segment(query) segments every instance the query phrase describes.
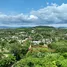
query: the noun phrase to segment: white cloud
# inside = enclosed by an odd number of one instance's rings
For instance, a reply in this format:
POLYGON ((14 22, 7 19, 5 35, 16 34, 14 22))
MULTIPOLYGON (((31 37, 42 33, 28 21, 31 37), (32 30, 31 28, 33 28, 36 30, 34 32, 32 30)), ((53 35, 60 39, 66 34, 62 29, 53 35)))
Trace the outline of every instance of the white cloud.
POLYGON ((38 18, 36 16, 32 15, 25 15, 21 13, 22 14, 14 15, 10 15, 0 14, 0 25, 6 25, 7 23, 8 26, 13 25, 28 25, 28 24, 33 22, 37 20, 38 18))
POLYGON ((51 3, 52 6, 59 6, 55 3, 51 3))
POLYGON ((33 14, 37 16, 40 20, 40 21, 44 21, 42 22, 41 23, 45 24, 49 24, 53 23, 54 24, 59 23, 63 24, 61 23, 67 23, 67 4, 63 4, 60 6, 59 6, 55 4, 50 5, 52 6, 48 6, 42 9, 40 9, 36 11, 32 11, 31 14, 33 14))
POLYGON ((61 5, 60 6, 54 3, 51 4, 51 5, 38 10, 37 11, 33 10, 28 14, 24 15, 26 14, 20 13, 22 14, 12 15, 7 15, 0 12, 0 25, 2 25, 11 26, 9 25, 13 26, 11 25, 16 26, 34 26, 37 25, 35 26, 40 25, 54 25, 54 27, 57 23, 60 27, 60 23, 62 27, 63 23, 65 27, 65 24, 67 24, 67 4, 64 4, 64 3, 61 5))
POLYGON ((49 2, 48 2, 45 4, 49 5, 49 2))
POLYGON ((31 20, 37 20, 39 18, 37 16, 31 15, 30 16, 28 19, 31 20))

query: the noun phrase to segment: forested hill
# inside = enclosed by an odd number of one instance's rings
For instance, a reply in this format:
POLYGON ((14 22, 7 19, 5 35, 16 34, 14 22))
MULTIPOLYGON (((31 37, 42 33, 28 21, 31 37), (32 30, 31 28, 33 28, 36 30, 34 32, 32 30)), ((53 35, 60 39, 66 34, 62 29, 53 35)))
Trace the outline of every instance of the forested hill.
POLYGON ((17 28, 10 28, 0 29, 0 67, 67 67, 67 29, 61 28, 57 28, 46 26, 37 26, 35 27, 29 27, 23 28, 25 27, 21 28, 23 27, 17 28))

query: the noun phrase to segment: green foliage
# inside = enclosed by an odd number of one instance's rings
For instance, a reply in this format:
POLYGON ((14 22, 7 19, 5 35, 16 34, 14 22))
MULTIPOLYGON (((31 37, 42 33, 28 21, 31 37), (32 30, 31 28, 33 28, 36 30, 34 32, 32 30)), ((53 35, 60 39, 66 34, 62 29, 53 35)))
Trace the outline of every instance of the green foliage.
POLYGON ((67 29, 61 29, 50 27, 45 26, 41 27, 43 26, 37 26, 39 27, 27 28, 11 29, 0 29, 0 67, 67 67, 67 63, 66 65, 67 59, 67 29), (33 45, 35 44, 31 41, 43 41, 39 44, 37 45, 33 45), (47 45, 49 46, 48 47, 45 45, 43 44, 46 43, 46 45, 49 41, 51 43, 47 45), (29 49, 28 49, 31 44, 32 47, 29 49), (32 34, 32 30, 34 31, 32 34), (8 55, 12 54, 11 55, 11 56, 8 55), (7 53, 7 58, 6 56, 7 53))
POLYGON ((62 52, 60 53, 65 52, 67 52, 67 42, 65 41, 58 41, 60 42, 55 42, 50 45, 49 47, 56 50, 56 52, 62 52))
POLYGON ((40 43, 38 44, 40 45, 44 45, 44 43, 42 42, 40 43))
POLYGON ((19 60, 24 57, 28 50, 29 49, 25 46, 21 46, 23 45, 17 43, 14 43, 10 44, 10 53, 11 51, 12 55, 13 53, 16 58, 16 60, 19 60))
MULTIPOLYGON (((65 64, 58 61, 63 61, 64 59, 65 58, 61 55, 57 53, 45 53, 44 57, 43 55, 42 57, 40 52, 38 55, 38 57, 34 57, 30 55, 31 56, 25 56, 27 57, 23 59, 14 64, 14 66, 12 67, 32 67, 30 66, 35 67, 39 67, 37 66, 42 67, 58 67, 62 65, 60 64, 64 65, 65 64), (40 58, 40 56, 41 56, 41 57, 40 58)), ((37 54, 36 53, 36 55, 37 55, 37 54)), ((66 62, 66 61, 65 60, 65 62, 66 62)))
POLYGON ((26 55, 27 56, 40 57, 40 58, 45 56, 45 55, 47 52, 50 53, 48 48, 40 47, 32 47, 34 48, 30 48, 32 49, 28 51, 26 55))
POLYGON ((13 56, 16 56, 16 60, 22 59, 20 57, 20 56, 22 48, 22 46, 21 45, 16 43, 12 43, 11 45, 10 43, 10 52, 15 55, 13 56))
POLYGON ((27 47, 28 49, 31 44, 30 40, 26 40, 23 44, 23 46, 27 47))
POLYGON ((36 58, 28 57, 25 59, 23 59, 18 62, 12 66, 15 67, 57 67, 55 62, 54 61, 50 62, 51 61, 46 62, 44 58, 36 58))
POLYGON ((59 67, 67 67, 67 59, 65 59, 61 61, 60 60, 56 62, 56 65, 59 67))
POLYGON ((67 58, 67 52, 62 54, 66 60, 67 58))
POLYGON ((0 60, 0 67, 10 67, 14 62, 15 64, 16 60, 14 56, 10 55, 9 57, 4 58, 0 60))

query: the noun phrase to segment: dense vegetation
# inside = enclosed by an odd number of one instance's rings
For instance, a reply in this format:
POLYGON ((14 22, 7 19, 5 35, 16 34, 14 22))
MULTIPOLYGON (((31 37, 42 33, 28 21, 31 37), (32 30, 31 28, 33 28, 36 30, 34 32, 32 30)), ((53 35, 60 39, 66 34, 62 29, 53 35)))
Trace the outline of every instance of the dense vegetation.
POLYGON ((45 26, 37 26, 39 27, 25 28, 9 29, 0 29, 0 67, 67 67, 67 29, 61 28, 57 28, 45 26))

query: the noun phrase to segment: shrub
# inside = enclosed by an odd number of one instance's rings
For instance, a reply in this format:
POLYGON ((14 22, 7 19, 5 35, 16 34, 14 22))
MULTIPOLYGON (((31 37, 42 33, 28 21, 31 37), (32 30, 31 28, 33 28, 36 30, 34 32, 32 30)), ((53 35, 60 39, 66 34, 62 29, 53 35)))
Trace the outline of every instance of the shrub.
POLYGON ((9 57, 4 58, 0 60, 0 67, 10 67, 14 62, 15 64, 16 60, 14 56, 10 55, 9 57))
POLYGON ((62 52, 60 53, 64 52, 67 52, 67 42, 63 41, 59 41, 61 42, 53 42, 49 47, 56 50, 56 52, 62 52))
POLYGON ((59 67, 67 67, 67 59, 65 59, 61 61, 60 60, 56 62, 56 65, 59 67))
POLYGON ((55 55, 51 55, 51 57, 49 55, 45 57, 42 58, 32 57, 29 56, 29 57, 27 57, 25 59, 23 59, 14 64, 13 67, 57 67, 56 62, 57 59, 60 57, 57 57, 56 53, 55 55), (54 58, 54 56, 56 57, 54 58), (56 55, 56 56, 55 55, 56 55), (54 59, 53 59, 54 58, 54 59))
POLYGON ((67 52, 62 54, 64 57, 65 58, 67 59, 67 52))

